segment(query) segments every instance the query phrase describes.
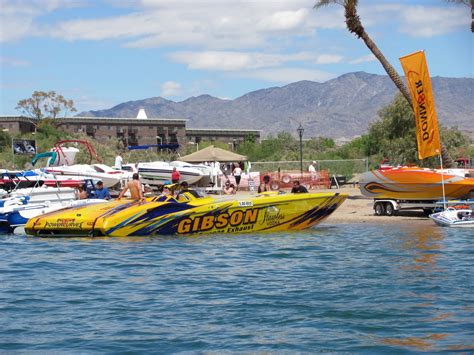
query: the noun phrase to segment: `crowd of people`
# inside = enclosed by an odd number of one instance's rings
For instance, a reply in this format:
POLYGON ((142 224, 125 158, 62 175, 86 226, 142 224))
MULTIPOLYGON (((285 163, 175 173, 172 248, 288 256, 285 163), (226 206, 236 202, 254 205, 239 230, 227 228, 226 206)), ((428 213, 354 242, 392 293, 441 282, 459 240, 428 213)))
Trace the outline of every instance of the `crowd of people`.
MULTIPOLYGON (((181 180, 181 174, 177 168, 173 168, 171 176, 171 183, 162 185, 159 191, 159 199, 166 199, 171 198, 175 199, 182 193, 190 191, 187 182, 181 180)), ((244 172, 250 168, 242 162, 238 163, 230 163, 222 168, 234 177, 235 185, 228 178, 221 191, 227 195, 235 195, 240 189, 241 178, 244 172)), ((99 199, 110 200, 111 196, 110 191, 104 186, 102 181, 98 181, 95 186, 78 186, 76 193, 76 199, 83 199, 92 198, 99 199)), ((118 200, 124 197, 128 191, 131 199, 145 201, 143 186, 140 181, 138 173, 134 173, 131 181, 128 181, 118 195, 118 200)), ((271 191, 270 180, 270 176, 264 175, 258 187, 258 193, 271 191)), ((293 182, 291 193, 307 193, 308 189, 297 180, 293 182)), ((309 166, 308 170, 310 174, 316 174, 317 168, 317 164, 314 160, 309 166)), ((122 158, 119 153, 115 160, 115 168, 119 170, 122 166, 122 158)))

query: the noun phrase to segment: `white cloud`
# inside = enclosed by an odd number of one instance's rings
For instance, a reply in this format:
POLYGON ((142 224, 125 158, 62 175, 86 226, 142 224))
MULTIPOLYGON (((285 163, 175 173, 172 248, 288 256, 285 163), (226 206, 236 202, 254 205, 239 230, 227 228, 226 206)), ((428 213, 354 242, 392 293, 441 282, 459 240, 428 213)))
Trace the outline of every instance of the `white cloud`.
POLYGON ((79 6, 81 2, 80 0, 31 0, 25 1, 5 0, 1 0, 0 7, 0 42, 4 42, 17 40, 23 37, 31 36, 35 35, 38 30, 37 26, 34 22, 35 18, 51 12, 61 7, 68 7, 79 6))
POLYGON ((327 16, 318 16, 317 11, 312 9, 312 4, 302 0, 288 1, 257 1, 253 2, 236 0, 228 2, 212 0, 197 3, 189 1, 156 1, 146 0, 139 3, 144 9, 134 7, 135 11, 124 15, 104 18, 78 19, 55 23, 41 29, 42 34, 70 40, 93 40, 122 39, 124 47, 147 48, 185 45, 210 49, 222 49, 253 48, 274 45, 275 36, 281 36, 277 40, 295 35, 312 37, 316 27, 334 28, 334 11, 327 16))
POLYGON ((167 81, 161 85, 161 96, 165 97, 169 97, 180 96, 182 92, 181 84, 178 83, 173 81, 167 81))
POLYGON ((344 56, 336 55, 324 54, 326 55, 321 55, 317 56, 316 60, 316 64, 332 64, 341 62, 344 56))
POLYGON ((280 54, 269 54, 253 52, 209 51, 202 52, 176 52, 169 55, 171 59, 187 65, 189 69, 211 70, 228 71, 235 71, 247 69, 253 69, 279 66, 286 62, 307 60, 311 58, 310 53, 300 53, 284 55, 280 54))
POLYGON ((323 82, 334 78, 338 75, 328 72, 314 70, 298 68, 277 68, 273 69, 269 69, 252 71, 242 72, 238 74, 239 77, 243 77, 255 79, 264 80, 269 82, 284 83, 292 83, 297 81, 306 80, 310 80, 312 81, 323 82))
POLYGON ((309 13, 309 9, 299 9, 295 11, 279 11, 271 14, 262 18, 257 24, 256 28, 265 31, 286 31, 297 28, 304 25, 309 13))
POLYGON ((367 62, 372 62, 377 60, 375 56, 372 54, 368 54, 370 55, 367 55, 357 58, 353 60, 349 61, 349 64, 359 64, 367 62))
POLYGON ((0 59, 0 64, 1 66, 12 67, 25 67, 30 66, 30 62, 29 62, 25 60, 19 59, 3 56, 1 56, 0 59))
POLYGON ((469 30, 471 19, 469 7, 463 6, 448 8, 442 8, 418 6, 412 6, 401 11, 401 21, 400 32, 408 34, 414 37, 430 37, 442 35, 462 29, 469 30))
POLYGON ((443 6, 408 5, 397 3, 380 4, 361 6, 358 12, 365 27, 374 27, 377 25, 384 25, 385 28, 390 22, 394 23, 398 31, 413 37, 430 37, 442 35, 464 29, 469 29, 471 21, 471 14, 469 6, 451 5, 444 4, 443 6))

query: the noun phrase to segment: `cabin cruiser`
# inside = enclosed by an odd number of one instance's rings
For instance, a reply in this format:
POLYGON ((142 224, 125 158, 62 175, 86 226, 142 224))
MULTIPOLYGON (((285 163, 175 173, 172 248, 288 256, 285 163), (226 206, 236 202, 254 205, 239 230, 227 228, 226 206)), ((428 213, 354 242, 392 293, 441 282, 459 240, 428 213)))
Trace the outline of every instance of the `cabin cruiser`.
POLYGON ((347 195, 336 193, 313 193, 291 194, 271 192, 256 195, 212 197, 193 191, 183 191, 178 195, 177 200, 171 197, 163 196, 148 198, 144 201, 128 200, 117 200, 104 205, 76 207, 46 214, 30 219, 25 227, 26 234, 37 236, 101 236, 114 237, 168 235, 187 235, 207 233, 246 233, 302 230, 318 224, 334 212, 346 199, 347 195))

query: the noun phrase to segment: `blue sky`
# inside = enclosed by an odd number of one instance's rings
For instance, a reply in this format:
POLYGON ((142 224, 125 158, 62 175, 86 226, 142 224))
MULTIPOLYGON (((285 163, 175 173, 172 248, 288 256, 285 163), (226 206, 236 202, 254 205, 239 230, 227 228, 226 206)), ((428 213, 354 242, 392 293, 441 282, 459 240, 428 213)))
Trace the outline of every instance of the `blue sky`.
MULTIPOLYGON (((19 114, 15 109, 18 100, 29 97, 34 90, 55 91, 74 101, 78 111, 105 109, 125 101, 159 96, 176 101, 203 94, 232 99, 251 91, 303 80, 323 82, 349 72, 362 71, 378 74, 385 74, 382 68, 362 42, 345 29, 343 10, 338 4, 316 10, 312 8, 316 0, 173 0, 0 0, 0 78, 1 92, 0 115, 19 114)), ((431 76, 473 77, 473 35, 470 31, 471 14, 468 6, 451 4, 444 0, 382 1, 359 0, 359 13, 366 30, 396 69, 402 73, 398 58, 415 51, 425 50, 431 76)))

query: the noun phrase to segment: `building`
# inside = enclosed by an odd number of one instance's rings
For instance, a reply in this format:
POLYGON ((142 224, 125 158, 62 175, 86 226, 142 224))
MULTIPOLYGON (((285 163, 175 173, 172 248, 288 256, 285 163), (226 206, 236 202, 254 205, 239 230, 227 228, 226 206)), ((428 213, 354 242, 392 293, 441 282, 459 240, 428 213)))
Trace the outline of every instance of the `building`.
POLYGON ((71 117, 59 119, 59 126, 69 133, 78 133, 82 132, 100 142, 104 143, 110 138, 117 138, 123 142, 124 146, 131 146, 151 144, 178 144, 182 145, 186 143, 186 120, 182 119, 142 118, 111 118, 103 117, 99 118, 95 117, 71 117))
POLYGON ((213 141, 220 141, 228 144, 233 152, 238 146, 240 144, 250 139, 254 140, 256 142, 260 142, 261 132, 260 130, 236 129, 204 129, 190 128, 186 130, 186 135, 188 144, 199 144, 202 140, 213 141))
MULTIPOLYGON (((104 144, 109 138, 119 138, 125 146, 130 146, 154 144, 179 144, 182 148, 188 144, 199 144, 202 140, 219 141, 227 143, 232 150, 251 137, 257 142, 260 142, 261 130, 213 129, 186 129, 187 119, 148 118, 144 110, 140 110, 137 118, 84 117, 69 117, 55 119, 59 126, 69 133, 83 133, 104 144)), ((0 130, 8 131, 11 135, 34 133, 36 129, 35 119, 19 116, 0 116, 0 130)))

